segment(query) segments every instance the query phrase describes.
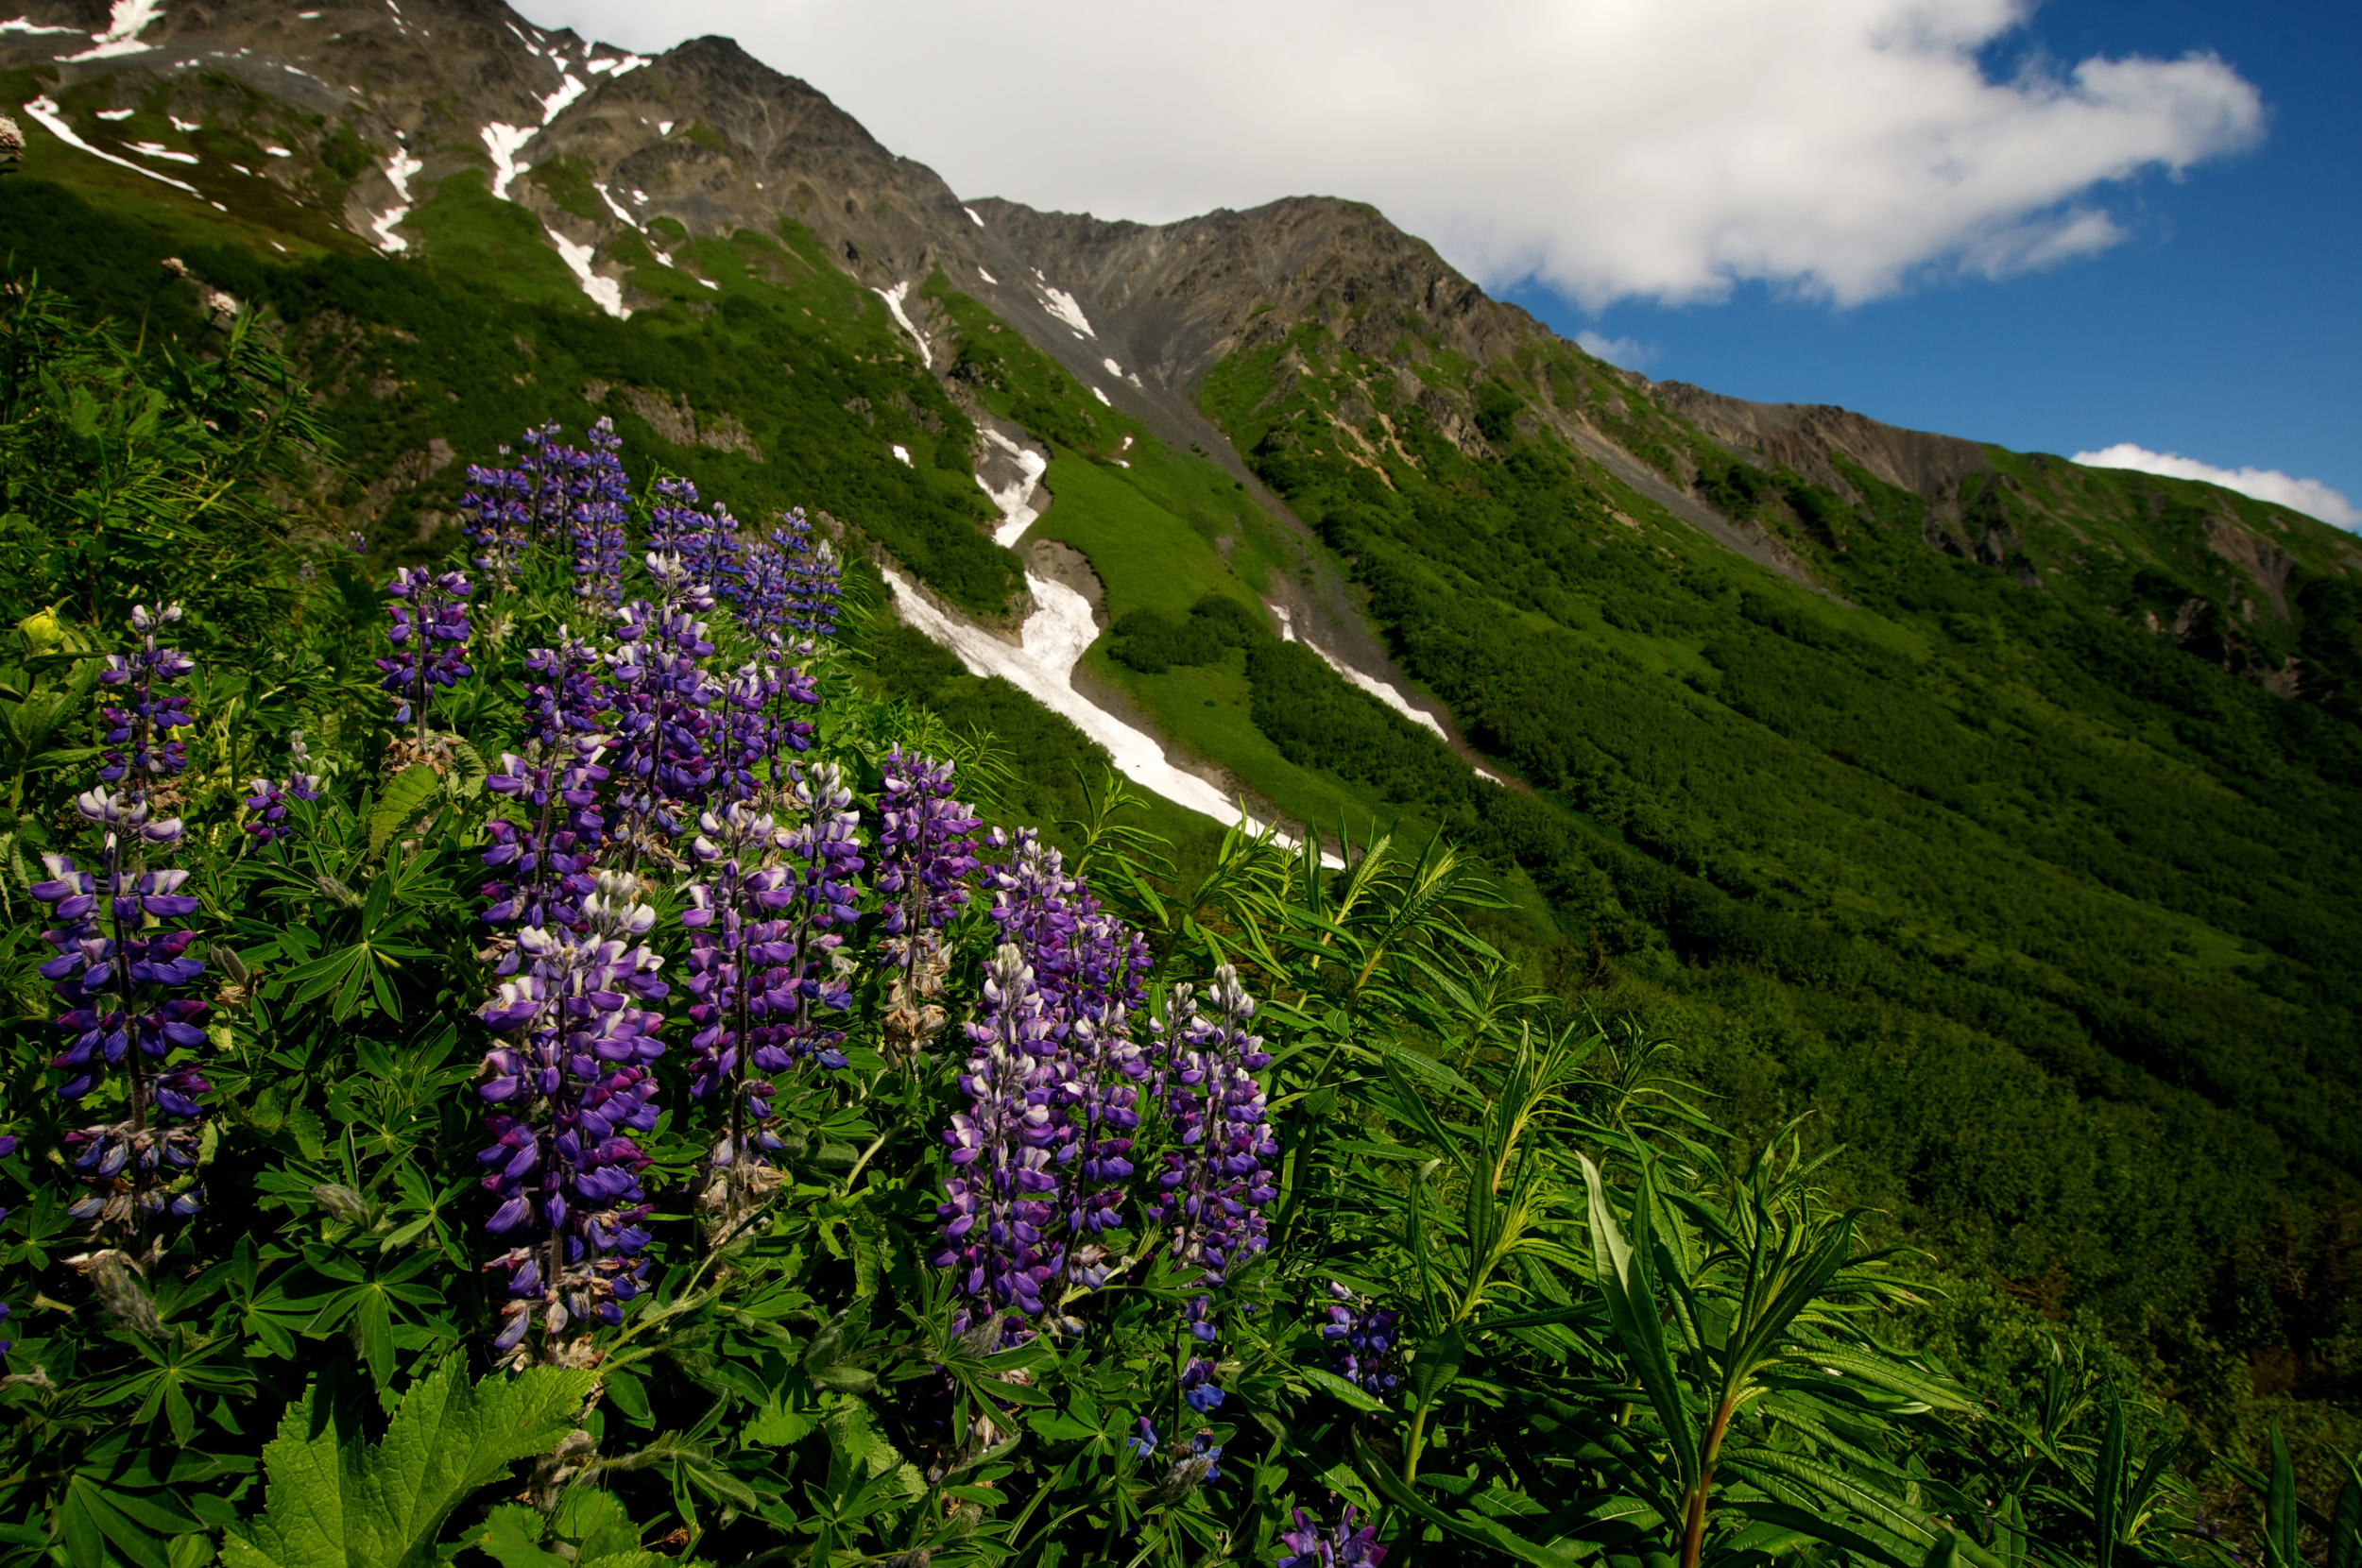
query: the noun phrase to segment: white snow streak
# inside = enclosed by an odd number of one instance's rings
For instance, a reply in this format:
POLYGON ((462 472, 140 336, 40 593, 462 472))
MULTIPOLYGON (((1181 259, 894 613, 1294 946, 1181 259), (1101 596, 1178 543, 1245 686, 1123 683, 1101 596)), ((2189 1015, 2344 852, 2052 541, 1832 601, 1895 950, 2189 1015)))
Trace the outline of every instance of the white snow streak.
POLYGON ((93 36, 94 47, 75 55, 55 57, 59 61, 69 62, 97 60, 142 52, 155 46, 137 43, 138 34, 161 16, 161 0, 113 0, 109 28, 93 36))
POLYGON ((129 107, 116 110, 99 111, 94 111, 94 118, 103 121, 122 121, 130 117, 137 111, 129 107))
POLYGON ((561 85, 559 89, 540 99, 543 110, 543 126, 550 124, 562 110, 589 91, 585 83, 561 69, 561 85))
POLYGON ((984 281, 988 284, 997 284, 997 279, 980 264, 977 264, 977 271, 984 281))
POLYGON ((493 121, 483 128, 480 134, 494 162, 494 178, 490 192, 503 200, 509 199, 509 188, 517 175, 528 171, 531 165, 518 161, 517 155, 538 132, 539 128, 522 128, 493 121))
POLYGON ((553 230, 546 230, 561 258, 575 274, 584 293, 606 313, 618 318, 626 318, 631 312, 623 304, 621 284, 618 281, 599 276, 590 268, 594 247, 589 244, 576 244, 553 230))
POLYGON ((294 156, 291 150, 281 146, 265 145, 263 148, 266 155, 275 158, 288 158, 294 156))
POLYGON ((979 475, 976 480, 1002 515, 1002 521, 994 531, 995 542, 1004 548, 1013 546, 1042 513, 1031 503, 1049 459, 986 426, 981 432, 985 440, 1002 449, 1019 467, 1021 478, 1005 488, 996 491, 979 475))
MULTIPOLYGON (((1291 610, 1285 605, 1268 603, 1266 606, 1279 622, 1282 640, 1301 641, 1343 678, 1413 722, 1432 731, 1438 738, 1449 740, 1442 725, 1432 715, 1413 706, 1399 690, 1374 676, 1359 671, 1308 639, 1298 639, 1293 630, 1291 610)), ((1481 768, 1475 769, 1481 776, 1493 777, 1481 768)))
POLYGON ((115 155, 101 151, 83 141, 62 119, 60 106, 44 94, 22 106, 26 112, 61 142, 90 155, 182 190, 194 196, 199 195, 196 188, 184 182, 115 155))
MULTIPOLYGON (((594 182, 593 187, 614 214, 625 225, 637 230, 641 227, 638 220, 615 199, 606 185, 594 182)), ((667 265, 672 265, 671 258, 659 251, 667 265)))
POLYGON ((391 252, 406 250, 409 245, 405 238, 393 232, 394 228, 404 219, 411 209, 409 179, 423 168, 422 162, 413 157, 405 149, 397 151, 387 163, 385 172, 397 192, 399 202, 374 220, 370 228, 379 237, 381 250, 391 252))
POLYGON ((162 159, 194 165, 201 162, 197 156, 169 149, 160 144, 147 142, 136 142, 124 144, 131 150, 145 157, 162 159))
POLYGON ((963 210, 979 228, 984 227, 984 221, 972 208, 963 207, 963 210))
POLYGON ((30 35, 70 34, 79 30, 71 26, 49 26, 31 24, 26 16, 21 15, 17 18, 0 22, 0 34, 20 33, 30 35))
POLYGON ((1045 297, 1045 309, 1054 317, 1065 323, 1081 336, 1095 338, 1096 334, 1073 295, 1045 284, 1042 291, 1045 297))
MULTIPOLYGON (((168 120, 175 129, 185 134, 194 132, 201 128, 200 123, 184 121, 174 115, 167 114, 168 120)), ((102 119, 108 116, 101 114, 102 119)))
POLYGON ((922 357, 922 363, 932 369, 932 352, 925 339, 904 312, 902 301, 907 296, 911 285, 908 281, 898 281, 890 290, 872 290, 883 300, 894 318, 912 338, 922 357))
POLYGON ((890 450, 893 456, 907 467, 916 467, 907 448, 899 444, 890 444, 890 450))
POLYGON ((1112 403, 1104 392, 1096 385, 1091 388, 1094 396, 1104 405, 1112 407, 1112 403))
POLYGON ((1156 739, 1121 722, 1075 691, 1071 679, 1073 667, 1100 634, 1088 601, 1075 589, 1028 572, 1025 580, 1037 606, 1020 629, 1021 645, 1014 647, 987 632, 950 618, 921 596, 897 572, 888 569, 882 573, 894 594, 899 617, 956 656, 970 672, 981 676, 1000 676, 1067 719, 1109 751, 1117 768, 1131 781, 1190 810, 1225 823, 1244 821, 1252 831, 1262 827, 1214 785, 1168 762, 1156 739))
POLYGON ((1119 362, 1110 357, 1103 359, 1103 365, 1110 374, 1120 380, 1123 377, 1124 373, 1119 362))

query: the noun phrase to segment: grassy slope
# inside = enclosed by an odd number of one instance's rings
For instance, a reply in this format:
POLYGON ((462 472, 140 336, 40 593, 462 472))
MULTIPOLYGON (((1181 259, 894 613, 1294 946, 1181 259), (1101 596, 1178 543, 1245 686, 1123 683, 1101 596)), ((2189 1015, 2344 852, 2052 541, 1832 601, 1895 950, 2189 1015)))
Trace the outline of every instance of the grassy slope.
MULTIPOLYGON (((2315 707, 2274 697, 2098 610, 2114 588, 2102 573, 2048 592, 1926 547, 1913 499, 1875 486, 1859 505, 1765 485, 1758 514, 1851 603, 1836 604, 1723 554, 1538 428, 1461 366, 1430 355, 1421 374, 1492 417, 1493 453, 1464 454, 1393 388, 1394 374, 1313 327, 1219 367, 1205 390, 1209 413, 1355 572, 1405 667, 1447 700, 1470 736, 1553 801, 1568 829, 1556 863, 1531 866, 1599 946, 1585 978, 1611 1002, 1637 1001, 1699 1045, 1699 1066, 1759 1127, 1808 1110, 1870 1156, 1849 1166, 1856 1188, 1956 1269, 2014 1280, 2059 1307, 2095 1306, 2189 1368, 2298 1335, 2351 1333, 2234 1305, 2231 1287, 2277 1215, 2327 1212, 2355 1193, 2356 988, 2336 934, 2356 929, 2358 738, 2315 707)), ((2060 522, 2020 518, 2027 550, 2049 551, 2080 505, 2088 527, 2148 504, 2132 483, 2011 462, 2059 490, 2060 522)), ((2221 562, 2174 521, 2156 543, 2127 523, 2115 548, 2195 588, 2221 562)), ((1578 395, 1602 373, 1577 363, 1527 366, 1538 386, 1578 395)), ((1670 452, 1679 422, 1635 409, 1629 439, 1670 452)))

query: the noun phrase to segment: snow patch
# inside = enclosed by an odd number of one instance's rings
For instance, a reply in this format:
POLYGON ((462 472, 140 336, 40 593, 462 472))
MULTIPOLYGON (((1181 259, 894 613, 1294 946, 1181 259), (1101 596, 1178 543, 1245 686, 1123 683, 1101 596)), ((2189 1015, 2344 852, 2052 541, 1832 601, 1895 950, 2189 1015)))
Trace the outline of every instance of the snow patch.
POLYGON ((128 149, 145 157, 176 162, 194 165, 201 162, 197 156, 166 148, 163 145, 150 142, 125 143, 128 149))
POLYGON ((978 227, 982 228, 985 226, 984 221, 972 208, 963 207, 963 210, 978 227))
POLYGON ((1112 403, 1104 392, 1096 385, 1091 388, 1094 396, 1104 405, 1112 407, 1112 403))
POLYGON ((70 34, 79 30, 72 26, 51 26, 32 24, 26 16, 21 15, 17 18, 0 22, 0 34, 16 33, 30 35, 70 34))
POLYGON ((718 282, 703 278, 696 278, 697 282, 710 289, 718 291, 720 287, 718 282))
MULTIPOLYGON (((619 220, 636 230, 640 227, 637 219, 618 202, 604 184, 594 182, 593 187, 619 220)), ((673 264, 667 255, 663 259, 666 265, 673 264)))
POLYGON ((288 158, 294 156, 290 149, 276 145, 265 145, 263 148, 266 155, 275 158, 288 158))
POLYGON ((372 220, 371 229, 379 236, 380 249, 389 252, 407 250, 408 243, 405 238, 393 232, 394 228, 404 219, 411 209, 410 179, 423 168, 422 162, 413 157, 405 150, 398 150, 385 165, 385 171, 398 196, 398 203, 372 220))
POLYGON ((1124 373, 1119 363, 1112 358, 1103 358, 1103 366, 1111 375, 1119 379, 1122 378, 1124 373))
POLYGON ((631 312, 622 302, 621 281, 597 275, 590 266, 595 247, 589 244, 577 244, 552 230, 545 230, 561 258, 577 278, 583 292, 606 313, 618 318, 626 318, 631 312))
POLYGON ((659 128, 660 136, 668 136, 671 129, 676 122, 673 121, 659 121, 659 128))
POLYGON ((932 352, 923 335, 919 332, 904 311, 902 302, 907 296, 911 285, 908 281, 898 281, 890 290, 872 290, 882 299, 893 317, 912 338, 920 352, 923 364, 932 369, 932 352))
POLYGON ((1049 286, 1045 283, 1042 291, 1045 297, 1045 307, 1049 314, 1066 324, 1081 336, 1095 337, 1095 332, 1074 297, 1070 293, 1049 286))
POLYGON ((115 155, 101 151, 83 141, 63 120, 60 107, 44 94, 24 105, 24 111, 60 141, 87 154, 175 187, 194 196, 199 195, 196 188, 184 182, 115 155))
POLYGON ((891 444, 890 450, 894 457, 908 467, 916 467, 907 448, 899 444, 891 444))
POLYGON ((99 111, 94 111, 94 119, 111 122, 127 120, 137 111, 129 107, 116 110, 99 111))
MULTIPOLYGON (((194 132, 201 128, 199 123, 184 121, 176 116, 168 114, 167 119, 175 129, 185 134, 194 132)), ((101 118, 109 117, 102 113, 101 118)))
POLYGON ((522 128, 498 122, 486 124, 480 134, 494 162, 494 178, 490 191, 497 198, 509 200, 509 187, 518 175, 527 171, 531 165, 518 162, 517 155, 537 133, 539 128, 522 128))
POLYGON ((983 281, 988 284, 997 284, 997 279, 979 264, 976 269, 983 281))
MULTIPOLYGON (((1002 677, 1070 722, 1109 751, 1118 769, 1135 784, 1222 823, 1241 822, 1258 833, 1264 827, 1211 783, 1169 763, 1155 738, 1120 721, 1075 691, 1071 678, 1075 664, 1100 634, 1090 605, 1078 590, 1027 572, 1025 581, 1037 607, 1023 624, 1018 647, 947 615, 916 591, 899 572, 887 569, 882 573, 894 595, 897 613, 904 622, 953 654, 973 674, 1002 677)), ((1325 853, 1324 862, 1343 864, 1325 853)))
POLYGON ((979 475, 976 480, 1001 513, 1003 520, 994 531, 994 541, 1004 548, 1013 546, 1042 513, 1031 503, 1049 459, 986 426, 980 431, 985 440, 1002 449, 1020 469, 1020 479, 997 492, 979 475))
POLYGON ((612 73, 612 77, 617 77, 649 63, 649 60, 634 55, 626 54, 618 59, 607 60, 585 60, 585 69, 593 74, 612 73))
MULTIPOLYGON (((138 35, 162 15, 161 0, 113 0, 108 28, 93 36, 94 47, 75 55, 55 57, 61 62, 91 60, 141 52, 155 46, 137 43, 138 35)), ((26 27, 26 31, 71 30, 26 27)))
POLYGON ((583 95, 589 90, 585 83, 561 69, 561 86, 556 91, 540 99, 543 110, 543 125, 547 126, 569 105, 583 95))

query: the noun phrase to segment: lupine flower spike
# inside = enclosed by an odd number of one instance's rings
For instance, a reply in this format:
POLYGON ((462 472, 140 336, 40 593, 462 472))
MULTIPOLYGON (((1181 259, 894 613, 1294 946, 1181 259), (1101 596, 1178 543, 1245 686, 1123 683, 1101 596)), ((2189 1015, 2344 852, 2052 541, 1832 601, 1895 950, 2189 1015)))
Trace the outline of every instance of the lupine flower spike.
POLYGON ((495 1141, 479 1155, 485 1187, 500 1200, 487 1228, 510 1247, 486 1268, 506 1273, 508 1301, 494 1347, 514 1364, 533 1358, 523 1341, 537 1321, 542 1330, 541 1361, 588 1365, 588 1338, 560 1338, 572 1324, 620 1323, 624 1305, 645 1287, 646 1202, 637 1176, 647 1161, 632 1134, 652 1132, 658 1116, 653 1065, 660 1054, 661 1014, 645 1005, 661 999, 668 989, 655 975, 661 960, 641 942, 656 920, 628 876, 604 872, 581 902, 575 928, 527 927, 501 968, 505 977, 480 1014, 502 1041, 485 1057, 477 1092, 495 1108, 485 1123, 495 1141))
POLYGON ((1344 1507, 1341 1522, 1333 1527, 1324 1527, 1320 1520, 1301 1508, 1292 1510, 1295 1528, 1281 1535, 1287 1550, 1277 1559, 1275 1568, 1374 1568, 1387 1556, 1387 1548, 1377 1544, 1375 1524, 1356 1530, 1357 1508, 1348 1503, 1344 1507))
POLYGON ((150 781, 178 775, 185 765, 184 746, 172 733, 190 724, 184 698, 164 690, 194 668, 183 653, 159 645, 158 630, 180 619, 178 606, 142 606, 132 613, 142 645, 130 656, 111 656, 101 682, 124 690, 124 702, 106 708, 107 739, 100 785, 77 798, 77 812, 101 831, 100 870, 92 875, 64 855, 43 855, 49 877, 29 891, 51 908, 58 926, 42 934, 59 955, 40 968, 66 1007, 57 1024, 72 1040, 51 1065, 68 1073, 60 1098, 78 1102, 114 1075, 122 1092, 122 1116, 66 1134, 70 1164, 90 1190, 69 1213, 128 1232, 145 1219, 195 1214, 198 1100, 211 1087, 194 1064, 170 1065, 172 1052, 202 1046, 205 1002, 170 995, 203 974, 204 964, 184 955, 195 934, 175 923, 196 912, 197 900, 180 892, 188 873, 146 864, 181 838, 181 822, 154 815, 150 781))
POLYGON ((373 661, 384 673, 379 685, 397 698, 396 724, 416 724, 416 745, 422 754, 427 744, 429 699, 435 688, 449 689, 472 673, 464 658, 470 630, 465 603, 473 588, 461 572, 431 573, 419 568, 400 568, 387 590, 396 602, 388 607, 393 623, 386 634, 394 654, 373 661))
POLYGON ((890 1062, 916 1058, 945 1025, 944 1009, 933 1000, 942 994, 950 963, 939 934, 968 899, 966 879, 977 865, 974 833, 980 823, 967 808, 953 798, 953 765, 905 755, 898 744, 884 758, 880 804, 881 824, 878 840, 878 889, 884 904, 882 964, 889 970, 883 1051, 890 1062))
POLYGON ((1395 1341, 1396 1312, 1364 1303, 1344 1285, 1332 1282, 1329 1289, 1334 1300, 1327 1309, 1328 1321, 1319 1332, 1329 1343, 1334 1372, 1372 1394, 1382 1397, 1398 1386, 1399 1376, 1393 1371, 1392 1355, 1395 1341))

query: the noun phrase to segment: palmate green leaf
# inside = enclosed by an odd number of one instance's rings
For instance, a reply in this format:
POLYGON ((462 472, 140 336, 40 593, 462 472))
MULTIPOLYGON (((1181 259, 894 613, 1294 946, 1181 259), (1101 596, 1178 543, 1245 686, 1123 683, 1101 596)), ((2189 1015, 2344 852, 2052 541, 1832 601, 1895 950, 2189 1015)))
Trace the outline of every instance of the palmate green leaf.
POLYGON ((432 768, 420 762, 407 768, 388 783, 379 798, 369 809, 366 817, 371 858, 381 855, 389 840, 416 820, 442 792, 442 777, 432 768))
POLYGON ((276 1438, 265 1447, 265 1508, 261 1517, 230 1530, 221 1558, 228 1568, 420 1568, 436 1559, 434 1541, 449 1514, 476 1491, 505 1477, 514 1461, 550 1450, 568 1429, 594 1377, 591 1372, 540 1368, 471 1386, 454 1357, 406 1389, 382 1444, 368 1444, 349 1414, 321 1401, 316 1387, 288 1407, 276 1438))

